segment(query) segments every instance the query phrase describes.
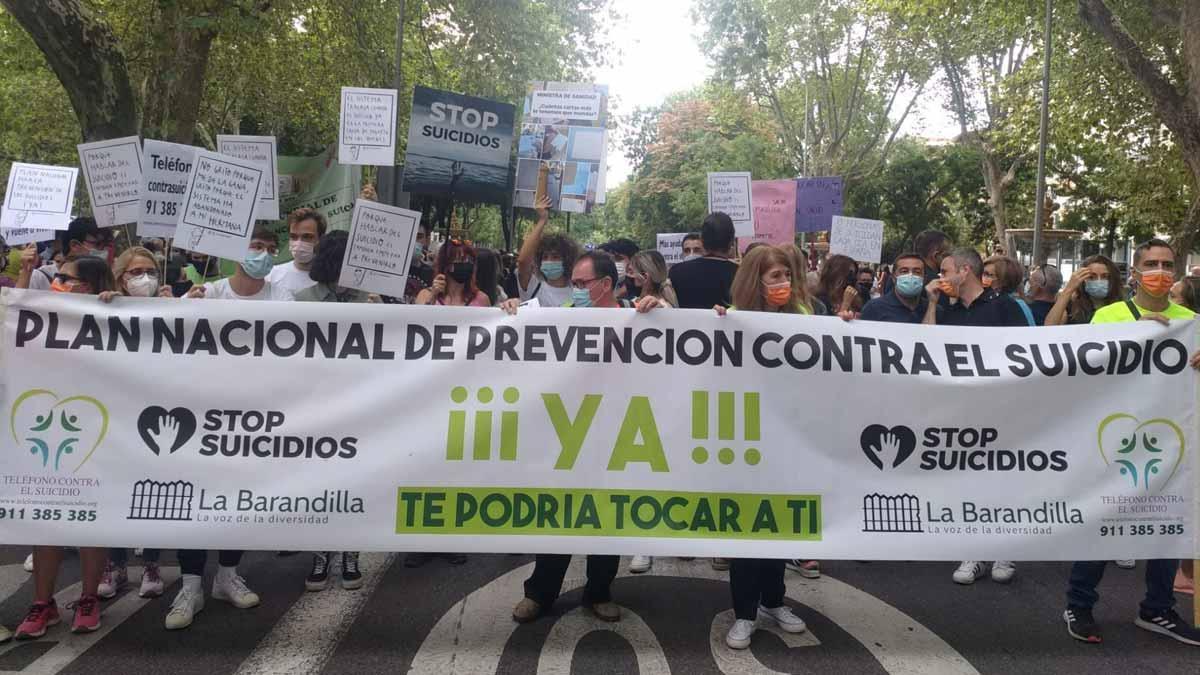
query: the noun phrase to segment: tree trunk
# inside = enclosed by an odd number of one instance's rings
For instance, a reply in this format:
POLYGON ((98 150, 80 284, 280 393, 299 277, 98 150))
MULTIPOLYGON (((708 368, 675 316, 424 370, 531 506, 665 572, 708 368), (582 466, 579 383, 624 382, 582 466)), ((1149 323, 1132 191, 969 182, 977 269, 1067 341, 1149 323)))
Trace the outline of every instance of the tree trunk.
POLYGON ((171 87, 164 134, 170 141, 191 145, 194 141, 200 106, 203 96, 206 72, 212 43, 216 35, 215 31, 186 29, 179 33, 175 64, 176 78, 171 87))
POLYGON ((3 6, 28 33, 41 51, 70 98, 81 128, 84 141, 94 141, 138 134, 138 125, 135 101, 124 57, 109 26, 78 0, 0 0, 3 6))
POLYGON ((1008 186, 1005 181, 1005 173, 1001 170, 995 157, 989 153, 985 149, 981 164, 985 187, 988 194, 988 203, 992 213, 994 230, 996 240, 1002 242, 1006 241, 1007 223, 1007 213, 1005 195, 1008 186))

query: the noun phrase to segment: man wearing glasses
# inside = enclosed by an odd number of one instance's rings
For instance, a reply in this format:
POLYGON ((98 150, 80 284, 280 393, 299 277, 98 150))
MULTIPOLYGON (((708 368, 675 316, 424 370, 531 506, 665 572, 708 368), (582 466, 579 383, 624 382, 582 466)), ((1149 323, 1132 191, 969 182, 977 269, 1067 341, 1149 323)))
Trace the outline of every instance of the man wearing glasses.
MULTIPOLYGON (((66 231, 62 235, 62 250, 66 261, 78 259, 85 256, 94 256, 109 262, 111 240, 97 225, 94 219, 87 217, 80 217, 71 221, 66 231)), ((51 263, 35 270, 30 278, 29 289, 49 291, 53 280, 58 271, 57 265, 51 263)), ((34 251, 30 256, 37 255, 34 251)), ((34 250, 31 246, 28 250, 34 250)))

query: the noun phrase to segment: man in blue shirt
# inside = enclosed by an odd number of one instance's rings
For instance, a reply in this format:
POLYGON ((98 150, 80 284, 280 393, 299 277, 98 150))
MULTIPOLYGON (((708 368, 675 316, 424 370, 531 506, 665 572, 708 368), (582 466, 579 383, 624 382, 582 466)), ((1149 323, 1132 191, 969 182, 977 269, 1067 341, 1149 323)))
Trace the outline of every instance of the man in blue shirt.
POLYGON ((878 298, 870 300, 863 309, 860 318, 863 320, 902 323, 921 324, 927 309, 927 301, 924 296, 924 287, 926 283, 924 260, 915 253, 903 253, 896 258, 893 267, 895 276, 891 291, 885 293, 878 298))

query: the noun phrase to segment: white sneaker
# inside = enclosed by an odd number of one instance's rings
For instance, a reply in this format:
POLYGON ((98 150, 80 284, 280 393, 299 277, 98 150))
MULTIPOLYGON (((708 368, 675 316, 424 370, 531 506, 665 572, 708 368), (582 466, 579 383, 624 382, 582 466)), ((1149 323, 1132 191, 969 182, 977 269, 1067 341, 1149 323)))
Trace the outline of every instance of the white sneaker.
POLYGON ((727 646, 733 649, 746 649, 751 643, 752 636, 756 629, 756 622, 749 620, 737 619, 728 631, 725 639, 727 646))
POLYGON ((4 626, 0 625, 0 643, 4 643, 11 639, 13 635, 11 631, 4 626))
POLYGON ((984 576, 986 572, 986 568, 983 562, 977 561, 963 561, 953 575, 953 582, 964 585, 970 585, 984 576))
POLYGON ((107 562, 101 580, 98 585, 97 595, 103 599, 112 599, 117 593, 128 581, 128 572, 125 566, 116 566, 111 562, 107 562))
POLYGON ((653 560, 652 556, 638 555, 634 555, 629 566, 629 570, 631 573, 638 574, 645 573, 651 569, 653 560))
POLYGON ((995 561, 992 566, 991 575, 992 580, 997 583, 1007 584, 1015 577, 1016 569, 1015 564, 1010 561, 995 561))
POLYGON ((161 578, 158 563, 146 563, 141 580, 139 591, 139 596, 143 598, 159 597, 163 594, 164 588, 164 584, 161 578))
POLYGON ((1118 568, 1127 570, 1136 569, 1136 560, 1114 560, 1115 564, 1118 568))
POLYGON ((219 573, 214 582, 212 593, 213 599, 225 601, 240 609, 246 609, 254 607, 260 604, 260 597, 247 587, 243 578, 235 574, 223 579, 219 573))
POLYGON ((192 624, 195 615, 204 609, 204 599, 202 591, 189 586, 184 585, 174 599, 171 608, 164 621, 165 628, 169 630, 177 630, 186 628, 192 624))
POLYGON ((758 610, 760 615, 765 615, 776 622, 783 631, 790 633, 803 633, 806 629, 806 624, 801 618, 795 615, 789 607, 785 605, 775 608, 767 608, 760 605, 758 610))
POLYGON ((23 568, 25 572, 32 573, 34 569, 34 557, 31 552, 26 558, 23 564, 23 568))

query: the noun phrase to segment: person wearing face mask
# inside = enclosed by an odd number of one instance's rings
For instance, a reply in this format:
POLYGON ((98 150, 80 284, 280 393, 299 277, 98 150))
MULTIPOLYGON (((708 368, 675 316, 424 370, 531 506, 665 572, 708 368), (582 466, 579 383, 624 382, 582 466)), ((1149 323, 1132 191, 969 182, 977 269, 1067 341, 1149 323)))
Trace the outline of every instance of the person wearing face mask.
POLYGON ((1122 300, 1124 290, 1121 281, 1121 275, 1116 265, 1108 257, 1097 255, 1086 259, 1078 270, 1074 273, 1056 299, 1054 305, 1046 317, 1045 326, 1054 326, 1067 324, 1078 325, 1091 323, 1092 318, 1097 310, 1122 300))
POLYGON ((678 299, 668 276, 668 270, 664 257, 657 250, 645 250, 637 253, 631 258, 627 270, 628 278, 636 290, 635 298, 652 297, 658 297, 671 307, 678 305, 678 299))
POLYGON ((705 256, 705 250, 701 238, 701 234, 697 232, 691 232, 684 236, 681 244, 682 250, 682 258, 681 262, 697 259, 705 256))
POLYGON ((638 253, 639 249, 636 243, 627 238, 617 238, 599 246, 598 250, 607 253, 613 258, 617 268, 618 276, 618 283, 617 296, 624 298, 638 298, 639 292, 629 279, 627 273, 629 264, 634 255, 638 253))
POLYGON ((174 297, 170 286, 160 284, 159 271, 154 254, 149 250, 142 247, 133 247, 122 253, 117 259, 114 265, 114 274, 117 286, 116 290, 99 294, 100 300, 107 303, 120 296, 133 297, 160 297, 169 298, 174 297))
POLYGON ((435 275, 431 288, 421 291, 416 300, 416 304, 485 307, 491 306, 488 296, 476 287, 475 272, 477 254, 473 246, 466 242, 456 239, 451 239, 441 246, 435 259, 435 275))
POLYGON ((273 259, 278 247, 273 230, 263 224, 255 225, 246 258, 238 264, 233 276, 191 288, 185 297, 189 298, 260 300, 277 301, 290 301, 294 299, 293 294, 286 289, 270 283, 267 279, 273 267, 273 259))
POLYGON ((275 265, 266 280, 273 285, 286 289, 294 295, 300 291, 316 284, 309 276, 317 242, 327 231, 327 223, 325 217, 315 210, 308 208, 299 208, 290 213, 287 218, 289 234, 289 250, 292 260, 286 263, 275 265))
POLYGON ((855 287, 861 300, 863 306, 874 297, 875 275, 869 267, 865 265, 858 269, 855 287))
POLYGON ((541 307, 561 307, 572 301, 570 274, 579 255, 579 247, 570 237, 558 234, 546 235, 545 230, 548 223, 550 200, 545 196, 537 208, 537 223, 527 235, 519 252, 517 277, 520 301, 537 300, 541 307))
POLYGON ((924 261, 916 253, 903 253, 894 260, 895 274, 893 280, 892 291, 872 300, 865 305, 860 316, 861 320, 915 324, 922 323, 929 305, 924 295, 925 281, 924 261))
POLYGON ((1194 315, 1191 310, 1170 301, 1169 292, 1175 281, 1175 263, 1173 251, 1167 243, 1161 240, 1153 239, 1136 248, 1131 274, 1136 286, 1136 291, 1130 300, 1123 302, 1115 302, 1097 310, 1090 323, 1110 323, 1136 320, 1189 319, 1194 315))
MULTIPOLYGON (((60 232, 58 239, 65 261, 77 260, 84 257, 96 257, 107 262, 110 252, 106 245, 107 238, 91 217, 79 217, 71 221, 66 231, 60 232)), ((22 286, 18 282, 18 288, 29 288, 35 290, 50 290, 50 285, 58 271, 58 264, 50 263, 36 269, 30 276, 26 286, 22 286)))
POLYGON ((870 298, 869 291, 864 296, 856 286, 858 280, 857 265, 852 259, 843 255, 830 255, 823 261, 819 277, 819 289, 817 297, 826 306, 828 315, 839 316, 845 313, 858 313, 870 298))
POLYGON ((1056 266, 1046 264, 1035 268, 1030 274, 1025 286, 1025 296, 1030 299, 1030 308, 1037 326, 1044 326, 1048 315, 1052 308, 1063 283, 1062 275, 1056 266))
POLYGON ((1005 295, 1014 301, 1022 312, 1029 327, 1035 327, 1037 323, 1033 313, 1028 304, 1017 293, 1021 286, 1023 274, 1022 267, 1018 261, 1008 257, 996 255, 984 260, 984 270, 981 279, 984 287, 990 291, 998 294, 1005 295))

